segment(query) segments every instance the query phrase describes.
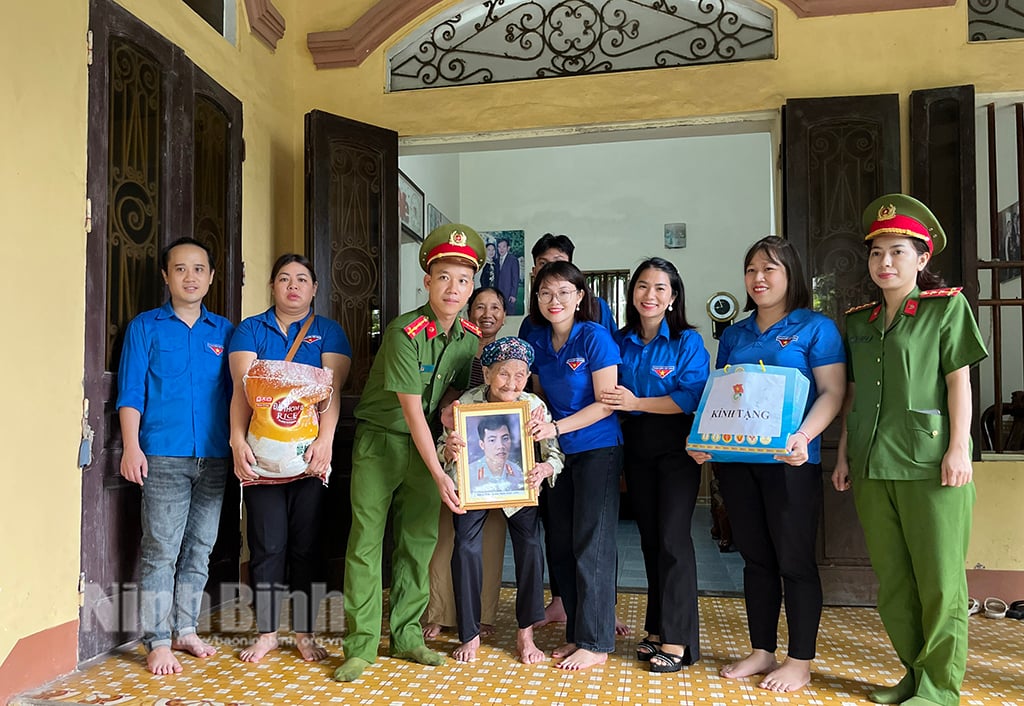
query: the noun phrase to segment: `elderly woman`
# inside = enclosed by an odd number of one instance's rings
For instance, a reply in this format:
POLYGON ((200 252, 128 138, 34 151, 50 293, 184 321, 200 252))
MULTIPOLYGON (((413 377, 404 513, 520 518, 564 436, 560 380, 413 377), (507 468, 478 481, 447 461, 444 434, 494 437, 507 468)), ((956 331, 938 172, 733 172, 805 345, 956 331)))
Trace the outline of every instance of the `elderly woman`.
MULTIPOLYGON (((431 559, 429 570, 430 580, 430 599, 424 615, 424 638, 436 638, 444 628, 456 625, 457 621, 454 590, 452 582, 451 563, 454 541, 452 511, 442 503, 440 514, 437 545, 431 559)), ((483 532, 483 576, 481 620, 481 631, 485 635, 492 631, 498 609, 505 548, 506 528, 505 518, 500 510, 491 510, 488 515, 483 532)), ((477 387, 485 383, 481 359, 482 352, 486 346, 495 340, 506 319, 504 294, 493 287, 487 286, 476 289, 470 297, 467 306, 469 320, 479 328, 480 332, 477 356, 473 359, 470 375, 470 387, 477 387)), ((488 245, 488 252, 493 251, 493 245, 488 245)))
MULTIPOLYGON (((517 656, 522 663, 531 664, 544 660, 545 655, 534 643, 532 625, 543 618, 543 547, 537 506, 503 508, 513 545, 517 588, 516 613, 518 625, 517 656)), ((480 645, 481 592, 483 571, 481 530, 490 510, 470 510, 462 515, 454 515, 454 552, 450 563, 454 581, 460 645, 451 653, 458 662, 474 661, 480 645)), ((527 401, 536 418, 550 421, 551 415, 539 397, 524 391, 535 353, 529 343, 513 337, 506 337, 486 345, 481 357, 486 384, 470 389, 459 398, 460 404, 527 401)), ((524 481, 531 488, 538 489, 545 478, 554 486, 556 476, 563 466, 564 456, 553 438, 539 443, 540 461, 526 471, 524 481)), ((450 474, 454 476, 454 462, 467 442, 455 432, 445 432, 439 440, 438 451, 450 474)))
MULTIPOLYGON (((259 638, 239 654, 242 661, 257 662, 278 646, 278 628, 282 598, 291 590, 293 599, 292 622, 297 648, 304 661, 318 661, 328 654, 315 640, 314 627, 318 605, 312 588, 322 567, 318 541, 325 480, 331 465, 333 439, 339 416, 340 404, 322 403, 319 419, 319 434, 302 456, 308 464, 307 474, 285 483, 246 486, 243 493, 247 511, 247 536, 250 552, 250 576, 255 589, 254 604, 259 638)), ((337 322, 312 313, 312 304, 318 282, 309 259, 299 254, 284 254, 273 265, 270 282, 273 305, 262 314, 245 319, 236 330, 230 344, 229 364, 234 384, 230 416, 231 444, 235 474, 243 483, 259 481, 255 455, 247 440, 247 432, 253 413, 244 390, 243 378, 256 359, 283 360, 297 342, 294 362, 332 369, 335 394, 343 385, 351 365, 351 350, 345 333, 337 322)))

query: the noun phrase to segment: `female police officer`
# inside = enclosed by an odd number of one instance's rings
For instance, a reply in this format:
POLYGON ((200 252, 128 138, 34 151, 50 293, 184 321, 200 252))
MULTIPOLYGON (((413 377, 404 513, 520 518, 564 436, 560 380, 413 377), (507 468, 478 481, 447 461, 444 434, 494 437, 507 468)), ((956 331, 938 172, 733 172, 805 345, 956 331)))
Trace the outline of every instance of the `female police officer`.
POLYGON ((882 293, 881 301, 848 311, 846 336, 851 366, 846 419, 832 482, 838 491, 852 487, 872 563, 879 580, 878 610, 894 647, 907 672, 897 686, 876 690, 869 697, 878 704, 956 705, 966 665, 968 600, 964 568, 974 500, 969 432, 972 410, 969 367, 987 356, 968 303, 957 288, 949 288, 927 267, 932 257, 944 248, 946 237, 936 218, 922 202, 898 193, 878 198, 864 212, 869 274, 882 293))

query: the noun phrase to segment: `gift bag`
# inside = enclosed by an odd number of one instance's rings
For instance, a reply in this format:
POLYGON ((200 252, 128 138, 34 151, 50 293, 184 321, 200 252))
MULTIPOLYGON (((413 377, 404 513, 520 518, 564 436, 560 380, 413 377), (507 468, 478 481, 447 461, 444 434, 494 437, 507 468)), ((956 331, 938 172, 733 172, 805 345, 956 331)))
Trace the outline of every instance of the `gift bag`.
MULTIPOLYGON (((303 457, 319 433, 319 403, 332 395, 333 373, 331 369, 316 367, 291 361, 298 346, 294 344, 284 360, 254 360, 243 378, 244 390, 252 412, 246 441, 257 458, 252 470, 261 476, 260 480, 246 482, 242 485, 287 482, 306 474, 308 464, 303 457)), ((295 344, 300 343, 313 317, 311 316, 299 334, 295 344)))
POLYGON ((712 372, 704 389, 687 442, 687 448, 709 453, 716 462, 734 462, 775 463, 773 455, 785 453, 788 438, 802 423, 809 390, 809 381, 801 372, 793 368, 748 364, 727 367, 712 372))
POLYGON ((332 370, 293 362, 256 359, 243 378, 246 395, 253 412, 246 438, 257 460, 253 470, 262 477, 272 479, 292 479, 305 473, 307 465, 303 455, 319 434, 319 418, 318 403, 331 397, 332 370))

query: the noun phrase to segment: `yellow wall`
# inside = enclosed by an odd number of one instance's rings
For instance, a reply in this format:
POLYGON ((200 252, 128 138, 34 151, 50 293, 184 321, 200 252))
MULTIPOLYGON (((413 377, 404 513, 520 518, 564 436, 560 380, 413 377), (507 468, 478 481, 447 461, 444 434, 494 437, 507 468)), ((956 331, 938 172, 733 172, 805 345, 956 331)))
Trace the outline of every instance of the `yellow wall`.
MULTIPOLYGON (((0 504, 0 663, 20 638, 78 619, 77 588, 80 559, 81 472, 76 465, 80 430, 84 347, 85 265, 84 211, 88 106, 85 38, 88 25, 88 0, 39 0, 5 4, 11 30, 0 46, 0 99, 5 152, 0 160, 0 210, 5 220, 2 238, 7 261, 1 281, 5 333, 1 369, 5 377, 0 414, 4 484, 0 504)), ((301 120, 294 114, 292 80, 297 45, 304 46, 304 37, 289 30, 275 54, 248 33, 242 2, 238 1, 240 36, 236 47, 225 41, 183 3, 119 0, 124 7, 182 48, 194 62, 243 102, 244 134, 248 154, 243 169, 243 253, 250 285, 244 289, 243 314, 257 313, 268 304, 266 283, 274 254, 302 244, 302 233, 292 230, 301 220, 301 120)), ((276 5, 289 16, 293 0, 276 0, 276 5)))
POLYGON ((4 380, 0 416, 3 488, 0 503, 0 662, 19 638, 77 618, 76 588, 79 565, 80 477, 76 464, 82 403, 85 235, 83 231, 86 133, 85 1, 40 0, 9 5, 5 12, 11 27, 48 28, 46 38, 24 31, 11 31, 0 45, 0 101, 4 108, 0 122, 4 144, 0 165, 0 211, 3 215, 4 276, 0 277, 4 342, 0 366, 4 380))
POLYGON ((1024 554, 1020 551, 1024 543, 1024 522, 1021 518, 1021 500, 1015 491, 1024 485, 1024 463, 1003 461, 975 463, 974 475, 977 495, 971 539, 966 562, 968 568, 983 568, 993 570, 1007 570, 1024 571, 1024 554))
MULTIPOLYGON (((1024 66, 1024 41, 966 45, 966 0, 951 8, 799 20, 777 1, 779 60, 385 95, 383 46, 359 68, 315 71, 305 47, 305 32, 347 26, 370 5, 370 0, 274 0, 289 24, 275 53, 249 34, 240 0, 238 46, 230 46, 181 3, 119 0, 124 6, 182 48, 190 58, 243 102, 247 158, 243 170, 243 255, 249 277, 242 308, 247 316, 267 305, 265 282, 274 254, 302 244, 302 114, 315 107, 398 130, 402 135, 425 135, 725 114, 777 108, 789 97, 911 91, 916 88, 974 82, 979 92, 1024 91, 1024 73, 1007 68, 1024 66)), ((0 212, 6 217, 2 236, 7 258, 2 284, 6 337, 0 367, 6 376, 0 413, 5 484, 0 502, 0 661, 20 638, 77 618, 76 584, 79 567, 80 473, 76 465, 81 408, 84 323, 85 241, 82 224, 86 166, 87 76, 83 50, 89 12, 87 0, 37 0, 6 5, 10 28, 0 49, 0 103, 5 144, 0 166, 0 212)), ((1023 569, 1019 536, 1008 536, 1007 527, 1014 527, 1016 495, 999 491, 1020 477, 1020 464, 979 465, 979 500, 971 559, 994 569, 1023 569)))
MULTIPOLYGON (((798 19, 778 0, 763 3, 776 8, 778 60, 612 74, 600 76, 507 83, 478 87, 458 87, 384 94, 385 52, 427 17, 417 19, 357 68, 318 71, 300 82, 297 99, 305 110, 315 107, 394 129, 403 135, 426 135, 726 114, 777 109, 788 98, 900 92, 905 98, 911 89, 974 83, 979 92, 1024 90, 1024 74, 1008 68, 1024 66, 1024 41, 993 42, 967 46, 966 0, 954 7, 821 18, 798 19)), ((372 0, 321 0, 317 12, 292 24, 303 33, 344 27, 331 19, 334 15, 354 16, 354 6, 369 7, 372 0), (325 9, 331 6, 345 9, 334 14, 325 9)), ((427 14, 456 5, 458 0, 448 0, 427 14)))

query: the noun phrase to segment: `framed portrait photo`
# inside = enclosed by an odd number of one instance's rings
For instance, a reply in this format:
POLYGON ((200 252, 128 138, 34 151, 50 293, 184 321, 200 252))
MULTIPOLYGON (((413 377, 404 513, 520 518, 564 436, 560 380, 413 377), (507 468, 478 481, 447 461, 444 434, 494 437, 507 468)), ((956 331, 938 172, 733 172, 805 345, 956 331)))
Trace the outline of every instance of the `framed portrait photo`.
POLYGON ((527 429, 530 412, 528 401, 458 405, 454 406, 455 428, 467 443, 457 459, 458 489, 461 507, 468 510, 537 505, 537 492, 526 484, 526 471, 534 467, 534 445, 527 429))
POLYGON ((399 170, 398 184, 399 220, 402 233, 416 242, 422 242, 425 236, 424 230, 425 204, 424 192, 417 187, 403 172, 399 170))

